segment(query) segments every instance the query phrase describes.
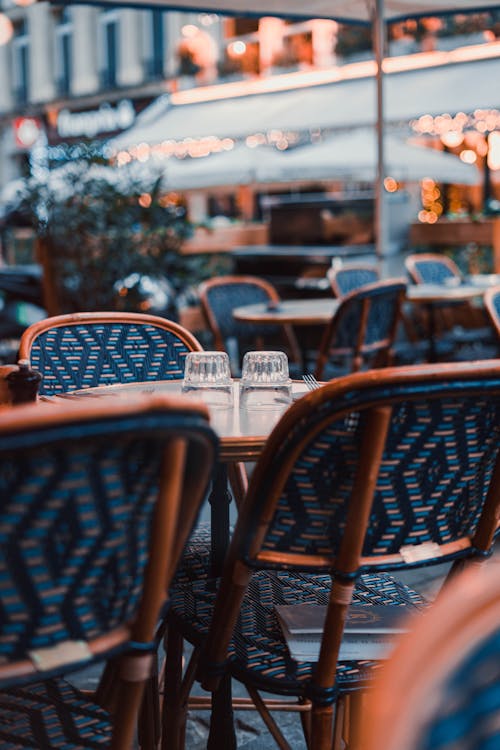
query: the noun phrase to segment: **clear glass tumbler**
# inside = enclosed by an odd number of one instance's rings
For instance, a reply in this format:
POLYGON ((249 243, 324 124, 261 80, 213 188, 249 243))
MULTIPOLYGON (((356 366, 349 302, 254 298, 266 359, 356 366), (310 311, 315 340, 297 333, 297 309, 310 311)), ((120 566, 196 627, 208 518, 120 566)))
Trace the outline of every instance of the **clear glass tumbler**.
POLYGON ((282 408, 290 404, 292 400, 291 381, 289 377, 288 360, 287 356, 284 352, 276 351, 255 351, 246 353, 243 360, 242 375, 240 385, 240 404, 243 408, 256 409, 282 408))
POLYGON ((200 352, 189 352, 186 356, 184 377, 182 389, 183 393, 203 400, 210 406, 215 407, 226 408, 233 405, 233 385, 231 377, 229 358, 226 352, 212 351, 204 351, 200 352))

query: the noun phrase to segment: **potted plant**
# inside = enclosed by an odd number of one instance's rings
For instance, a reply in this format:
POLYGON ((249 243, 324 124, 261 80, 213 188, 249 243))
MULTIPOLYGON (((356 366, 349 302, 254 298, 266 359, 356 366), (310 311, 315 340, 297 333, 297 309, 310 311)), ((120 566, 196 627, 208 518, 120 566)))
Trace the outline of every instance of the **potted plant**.
POLYGON ((183 240, 192 233, 184 207, 165 196, 161 188, 161 175, 152 175, 144 169, 113 168, 87 158, 49 172, 46 179, 30 178, 21 193, 19 209, 28 217, 37 235, 46 283, 46 304, 49 313, 89 310, 151 310, 151 297, 156 294, 157 303, 170 296, 167 304, 171 306, 173 294, 184 287, 192 260, 183 256, 180 251, 183 240))

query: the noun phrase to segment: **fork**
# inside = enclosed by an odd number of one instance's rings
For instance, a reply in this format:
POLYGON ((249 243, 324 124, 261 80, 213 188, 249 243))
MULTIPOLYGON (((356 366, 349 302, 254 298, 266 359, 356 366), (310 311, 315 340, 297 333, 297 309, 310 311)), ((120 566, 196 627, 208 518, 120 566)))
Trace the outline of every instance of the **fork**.
POLYGON ((320 387, 320 383, 317 380, 314 375, 310 374, 303 374, 302 378, 308 390, 312 391, 317 389, 320 387))

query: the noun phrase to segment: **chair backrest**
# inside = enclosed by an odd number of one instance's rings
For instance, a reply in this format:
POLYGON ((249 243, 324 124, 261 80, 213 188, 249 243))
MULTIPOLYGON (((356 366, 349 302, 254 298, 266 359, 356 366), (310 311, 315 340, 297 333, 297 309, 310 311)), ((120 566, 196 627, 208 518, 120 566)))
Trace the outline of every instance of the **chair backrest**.
POLYGON ((486 750, 500 746, 500 669, 500 584, 498 564, 478 571, 468 571, 450 584, 426 614, 408 622, 409 630, 399 642, 369 696, 363 727, 365 731, 360 747, 364 750, 442 750, 453 747, 457 750, 486 750))
POLYGON ((179 324, 160 317, 137 313, 104 313, 99 312, 63 315, 45 319, 27 328, 20 341, 19 358, 29 360, 31 367, 43 374, 39 392, 43 395, 53 395, 63 392, 109 384, 183 378, 185 356, 190 351, 200 351, 202 347, 193 335, 179 324))
POLYGON ((207 408, 176 397, 144 396, 127 400, 105 397, 91 401, 65 403, 54 406, 26 405, 4 412, 0 426, 0 482, 1 522, 0 594, 2 603, 0 630, 0 685, 71 668, 136 643, 150 644, 175 566, 203 499, 215 457, 218 443, 209 425, 207 408))
POLYGON ((253 569, 292 569, 328 573, 334 578, 319 664, 314 677, 318 687, 332 689, 345 614, 360 572, 401 569, 487 555, 497 528, 500 506, 500 360, 479 362, 389 368, 342 377, 304 396, 287 410, 269 438, 252 475, 247 496, 238 517, 209 642, 209 661, 219 663, 224 659, 227 642, 220 636, 230 631, 241 605, 241 595, 253 569))
POLYGON ((485 292, 484 299, 485 309, 500 342, 500 286, 496 286, 489 289, 485 292))
POLYGON ((376 266, 365 264, 345 264, 339 268, 330 268, 327 273, 328 278, 333 292, 336 297, 341 297, 356 289, 367 284, 377 282, 380 278, 379 270, 376 266))
POLYGON ((461 279, 462 277, 460 270, 452 259, 443 254, 431 253, 418 253, 409 255, 405 259, 405 266, 411 279, 415 283, 443 284, 448 279, 461 279))
MULTIPOLYGON (((406 294, 406 282, 402 279, 393 279, 363 286, 342 297, 340 305, 325 330, 319 348, 315 374, 318 379, 324 378, 326 365, 336 357, 349 358, 349 370, 358 371, 368 359, 373 366, 385 366, 391 362, 392 350, 401 314, 401 308, 406 294)), ((331 372, 326 378, 335 376, 331 372)))
MULTIPOLYGON (((200 301, 209 327, 213 335, 215 348, 221 351, 227 351, 236 346, 238 358, 242 356, 246 351, 257 348, 264 350, 266 341, 282 339, 283 345, 291 359, 299 361, 299 350, 295 335, 289 325, 278 326, 260 325, 237 321, 232 314, 233 308, 250 304, 265 303, 276 305, 280 304, 280 297, 274 286, 266 280, 251 275, 228 275, 207 280, 199 286, 200 301)), ((276 348, 275 343, 267 348, 276 348)))

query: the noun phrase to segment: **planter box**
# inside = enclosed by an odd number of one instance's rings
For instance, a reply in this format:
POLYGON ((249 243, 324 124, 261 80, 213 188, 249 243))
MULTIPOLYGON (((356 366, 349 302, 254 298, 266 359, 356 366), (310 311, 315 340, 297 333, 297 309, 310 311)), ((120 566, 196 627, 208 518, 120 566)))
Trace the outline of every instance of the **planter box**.
POLYGON ((475 222, 468 220, 441 220, 433 224, 415 223, 410 226, 410 245, 449 246, 465 245, 472 243, 491 246, 493 250, 493 273, 500 273, 500 218, 492 218, 475 222))
POLYGON ((266 224, 248 224, 223 226, 208 230, 200 228, 196 229, 193 237, 183 243, 181 250, 182 254, 210 253, 215 252, 227 252, 239 246, 267 244, 268 240, 268 228, 266 224))

